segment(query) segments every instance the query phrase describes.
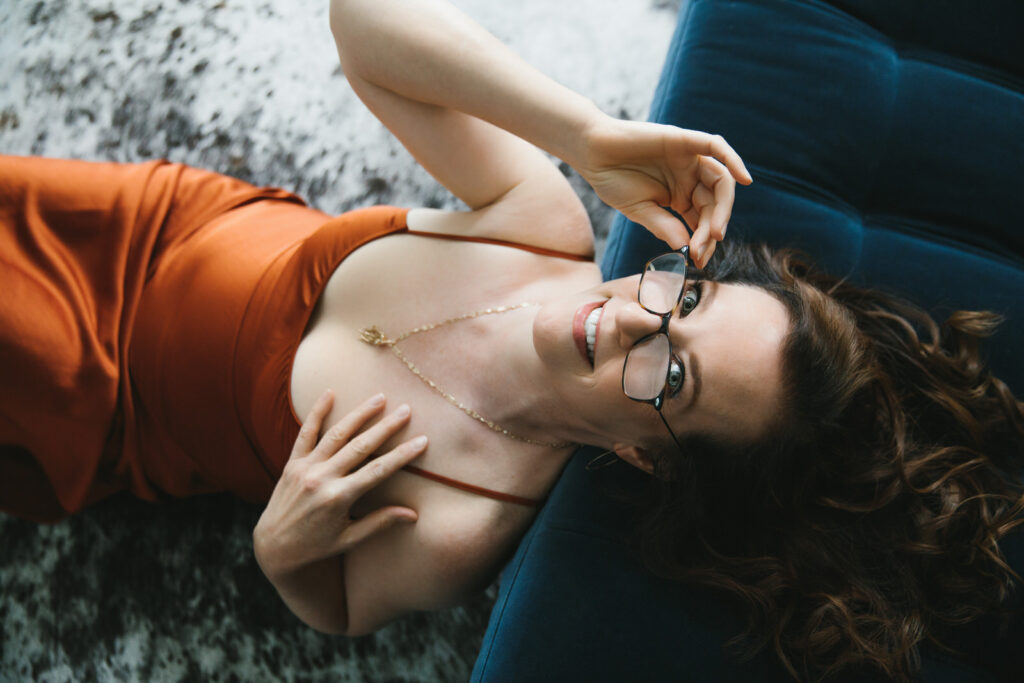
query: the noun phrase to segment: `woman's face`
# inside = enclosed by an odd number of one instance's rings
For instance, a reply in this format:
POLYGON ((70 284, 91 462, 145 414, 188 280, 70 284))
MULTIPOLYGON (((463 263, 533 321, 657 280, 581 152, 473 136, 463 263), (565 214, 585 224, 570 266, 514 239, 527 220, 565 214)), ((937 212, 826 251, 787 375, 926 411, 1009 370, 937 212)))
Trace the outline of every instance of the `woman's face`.
MULTIPOLYGON (((742 285, 705 282, 689 284, 683 298, 694 304, 689 314, 677 309, 669 327, 673 356, 683 377, 668 390, 661 412, 679 438, 699 432, 739 443, 757 440, 770 427, 781 393, 781 347, 790 327, 789 315, 781 302, 760 288, 742 285)), ((543 361, 555 374, 554 384, 571 413, 582 420, 583 441, 608 448, 619 446, 658 447, 672 441, 652 406, 627 399, 621 387, 624 358, 638 340, 659 329, 661 318, 644 310, 637 301, 639 275, 603 283, 593 289, 544 305, 534 322, 534 345, 543 361), (590 362, 584 322, 593 309, 598 311, 590 321, 598 323, 590 362)))

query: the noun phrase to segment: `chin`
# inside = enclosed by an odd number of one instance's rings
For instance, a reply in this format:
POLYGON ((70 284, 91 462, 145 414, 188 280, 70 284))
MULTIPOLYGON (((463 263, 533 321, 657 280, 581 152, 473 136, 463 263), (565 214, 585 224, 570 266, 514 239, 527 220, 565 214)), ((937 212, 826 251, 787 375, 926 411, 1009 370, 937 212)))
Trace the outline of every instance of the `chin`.
POLYGON ((563 368, 567 366, 568 359, 564 357, 561 347, 567 345, 572 345, 571 330, 571 315, 567 318, 556 303, 542 305, 533 320, 532 335, 534 348, 544 364, 552 367, 563 368))

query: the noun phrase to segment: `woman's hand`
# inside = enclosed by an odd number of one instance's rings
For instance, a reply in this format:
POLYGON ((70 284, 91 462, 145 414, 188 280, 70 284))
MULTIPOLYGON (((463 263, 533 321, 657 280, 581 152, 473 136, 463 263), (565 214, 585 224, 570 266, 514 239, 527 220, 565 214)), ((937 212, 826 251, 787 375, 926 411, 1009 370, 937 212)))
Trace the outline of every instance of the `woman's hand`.
POLYGON ((705 266, 719 240, 723 239, 732 208, 736 182, 750 184, 752 179, 739 156, 721 136, 654 123, 624 121, 601 115, 589 125, 584 136, 585 154, 576 168, 606 204, 620 211, 628 218, 644 226, 676 250, 689 243, 691 256, 698 266, 705 266), (690 237, 682 223, 662 207, 670 207, 684 218, 694 232, 690 237))
POLYGON ((319 399, 304 422, 289 459, 254 532, 254 549, 258 563, 271 581, 320 560, 342 554, 367 538, 397 523, 415 523, 418 514, 410 508, 395 506, 381 507, 357 521, 348 514, 355 501, 421 454, 426 446, 426 436, 413 439, 363 465, 364 461, 405 425, 409 418, 409 407, 402 406, 360 434, 359 429, 384 410, 385 400, 382 394, 370 399, 348 414, 317 441, 323 420, 333 405, 333 394, 328 390, 319 399))

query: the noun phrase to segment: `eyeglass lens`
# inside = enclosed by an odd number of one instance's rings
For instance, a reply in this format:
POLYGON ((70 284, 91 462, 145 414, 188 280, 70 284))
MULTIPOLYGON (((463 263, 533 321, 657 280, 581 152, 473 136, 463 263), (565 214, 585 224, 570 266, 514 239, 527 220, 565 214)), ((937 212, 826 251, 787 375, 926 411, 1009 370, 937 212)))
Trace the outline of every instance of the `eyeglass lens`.
POLYGON ((650 261, 642 276, 639 288, 639 301, 641 305, 650 311, 660 314, 667 314, 673 309, 680 296, 685 282, 686 266, 685 258, 675 253, 662 255, 650 261))
POLYGON ((670 356, 670 346, 668 337, 663 334, 658 334, 638 344, 632 348, 626 358, 623 376, 623 389, 627 396, 634 399, 647 401, 652 400, 659 396, 664 388, 666 381, 670 356))
MULTIPOLYGON (((669 338, 663 334, 658 334, 635 345, 627 355, 623 372, 623 389, 627 396, 637 400, 650 401, 658 397, 665 387, 671 351, 669 338)), ((668 253, 652 259, 647 265, 640 282, 638 296, 640 304, 649 311, 662 315, 670 313, 678 302, 685 284, 686 258, 677 253, 668 253)))

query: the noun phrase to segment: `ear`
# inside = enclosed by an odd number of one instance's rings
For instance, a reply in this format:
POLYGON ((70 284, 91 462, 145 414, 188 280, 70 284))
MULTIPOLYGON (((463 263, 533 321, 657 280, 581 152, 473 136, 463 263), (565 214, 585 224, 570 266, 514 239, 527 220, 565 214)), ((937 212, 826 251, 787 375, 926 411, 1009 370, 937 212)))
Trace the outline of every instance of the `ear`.
POLYGON ((628 446, 621 444, 614 444, 613 449, 618 457, 641 470, 649 474, 653 474, 654 464, 650 455, 645 449, 635 446, 628 446))

